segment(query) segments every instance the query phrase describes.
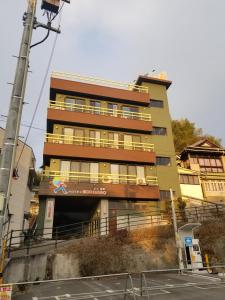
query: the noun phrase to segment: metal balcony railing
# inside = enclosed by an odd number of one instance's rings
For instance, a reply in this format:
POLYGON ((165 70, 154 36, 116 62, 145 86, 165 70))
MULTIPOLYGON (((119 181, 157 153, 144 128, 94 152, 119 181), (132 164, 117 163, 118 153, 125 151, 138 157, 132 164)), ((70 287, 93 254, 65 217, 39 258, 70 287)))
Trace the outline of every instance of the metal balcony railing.
POLYGON ((123 89, 131 91, 136 91, 142 93, 148 93, 149 91, 148 87, 144 86, 137 85, 132 83, 126 83, 109 80, 96 77, 87 76, 83 76, 79 74, 73 73, 57 72, 53 72, 51 75, 52 78, 68 80, 73 81, 83 82, 85 83, 96 84, 104 86, 116 88, 123 89))
POLYGON ((67 135, 55 134, 48 133, 47 132, 45 141, 49 143, 66 144, 70 144, 86 146, 98 147, 109 148, 120 149, 133 150, 146 151, 150 152, 154 151, 154 145, 149 143, 133 142, 122 141, 116 140, 106 139, 102 139, 87 137, 71 136, 67 135))
POLYGON ((75 182, 96 183, 113 184, 117 184, 122 183, 120 184, 142 185, 158 185, 158 181, 156 176, 146 176, 142 178, 139 177, 135 175, 118 174, 102 173, 81 172, 67 171, 57 171, 45 170, 42 174, 42 178, 43 180, 47 178, 51 179, 60 180, 67 182, 71 182, 69 181, 75 182))
POLYGON ((151 121, 151 115, 148 113, 136 112, 119 110, 117 109, 113 109, 98 107, 92 107, 94 106, 76 104, 61 102, 50 101, 49 104, 49 108, 60 110, 74 111, 77 112, 88 113, 102 115, 110 116, 128 119, 135 119, 145 121, 151 121))

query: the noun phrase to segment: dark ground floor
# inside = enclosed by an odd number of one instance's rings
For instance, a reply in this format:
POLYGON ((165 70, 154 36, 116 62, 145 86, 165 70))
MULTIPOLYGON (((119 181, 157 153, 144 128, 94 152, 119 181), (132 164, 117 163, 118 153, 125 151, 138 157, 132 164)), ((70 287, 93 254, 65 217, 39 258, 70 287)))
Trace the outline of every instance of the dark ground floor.
POLYGON ((57 196, 56 197, 42 198, 40 200, 40 205, 38 221, 38 229, 45 228, 65 227, 65 229, 76 224, 92 222, 94 220, 112 219, 114 217, 132 215, 140 213, 149 213, 156 214, 160 212, 160 201, 158 200, 117 199, 90 197, 79 197, 57 196))

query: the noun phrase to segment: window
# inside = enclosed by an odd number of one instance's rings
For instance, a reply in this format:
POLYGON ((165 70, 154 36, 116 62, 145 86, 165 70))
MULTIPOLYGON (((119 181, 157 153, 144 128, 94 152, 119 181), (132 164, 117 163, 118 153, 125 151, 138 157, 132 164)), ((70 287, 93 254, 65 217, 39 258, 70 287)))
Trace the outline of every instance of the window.
POLYGON ((115 116, 116 118, 117 115, 118 105, 113 103, 108 103, 108 108, 110 111, 109 110, 109 115, 115 116))
POLYGON ((63 133, 64 131, 64 143, 67 144, 73 144, 74 129, 72 128, 68 128, 64 127, 63 133))
POLYGON ((198 185, 199 183, 199 181, 198 176, 194 175, 187 175, 181 174, 180 177, 180 182, 181 184, 185 184, 198 185))
POLYGON ((146 184, 145 173, 145 167, 143 166, 128 165, 122 164, 111 164, 110 166, 112 183, 132 184, 140 184, 138 185, 146 184))
POLYGON ((60 168, 62 176, 67 180, 71 179, 72 181, 81 182, 88 182, 95 183, 99 181, 98 174, 99 170, 99 166, 98 163, 74 161, 61 161, 61 165, 60 168))
POLYGON ((76 139, 75 144, 79 145, 83 145, 84 139, 84 131, 83 129, 75 128, 74 131, 75 141, 76 139))
POLYGON ((160 200, 170 200, 171 199, 170 192, 169 190, 160 190, 160 200))
POLYGON ((153 127, 152 133, 150 134, 155 135, 167 135, 167 129, 163 127, 153 127))
POLYGON ((164 104, 162 100, 150 100, 150 106, 149 104, 150 107, 163 108, 164 106, 164 104))
POLYGON ((215 173, 221 173, 225 170, 223 168, 222 161, 218 158, 214 157, 210 157, 204 156, 206 157, 198 157, 198 161, 200 168, 200 169, 202 172, 215 173))
POLYGON ((120 183, 126 184, 127 182, 127 175, 126 177, 128 170, 128 166, 126 165, 119 165, 120 181, 120 183), (124 175, 126 176, 123 176, 124 175))
POLYGON ((132 135, 128 135, 124 134, 124 149, 131 150, 133 149, 132 139, 132 135))
POLYGON ((69 180, 70 165, 70 161, 61 161, 61 162, 60 168, 61 174, 64 178, 65 180, 69 180))
POLYGON ((115 148, 118 149, 119 147, 119 135, 118 133, 110 132, 109 131, 108 136, 109 143, 106 144, 107 147, 115 148))
POLYGON ((101 135, 100 131, 92 130, 91 129, 89 133, 90 139, 90 144, 91 146, 100 147, 101 141, 100 142, 101 135))
POLYGON ((91 112, 95 114, 100 114, 101 104, 99 101, 90 101, 90 106, 92 107, 91 112))
POLYGON ((111 164, 110 166, 112 178, 112 182, 115 183, 119 183, 119 165, 117 164, 111 164))
POLYGON ((170 157, 156 157, 156 165, 163 166, 169 166, 171 165, 171 161, 170 157))
POLYGON ((136 113, 138 113, 138 108, 133 106, 122 106, 123 116, 125 118, 137 119, 137 117, 136 113))
POLYGON ((65 100, 66 107, 67 105, 66 110, 73 111, 78 111, 82 112, 84 110, 85 100, 83 99, 67 98, 65 100))

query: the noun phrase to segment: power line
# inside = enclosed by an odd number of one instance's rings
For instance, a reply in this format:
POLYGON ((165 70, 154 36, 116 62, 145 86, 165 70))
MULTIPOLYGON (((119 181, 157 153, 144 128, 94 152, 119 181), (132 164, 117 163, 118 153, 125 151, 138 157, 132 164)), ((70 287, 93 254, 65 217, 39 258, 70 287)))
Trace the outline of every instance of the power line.
MULTIPOLYGON (((21 123, 21 126, 24 127, 32 127, 30 128, 37 130, 46 132, 45 131, 45 130, 46 129, 33 126, 28 125, 30 124, 21 123)), ((0 121, 1 122, 7 122, 7 121, 3 119, 1 120, 0 121)))
MULTIPOLYGON (((57 40, 58 38, 58 34, 56 34, 55 37, 49 59, 44 77, 42 83, 40 91, 35 108, 29 127, 26 137, 19 156, 16 164, 16 168, 18 168, 18 165, 22 155, 30 133, 39 105, 42 97, 45 85, 49 71, 50 67, 53 57, 56 45, 57 40)), ((58 27, 60 27, 62 14, 62 9, 60 15, 59 20, 58 27)))

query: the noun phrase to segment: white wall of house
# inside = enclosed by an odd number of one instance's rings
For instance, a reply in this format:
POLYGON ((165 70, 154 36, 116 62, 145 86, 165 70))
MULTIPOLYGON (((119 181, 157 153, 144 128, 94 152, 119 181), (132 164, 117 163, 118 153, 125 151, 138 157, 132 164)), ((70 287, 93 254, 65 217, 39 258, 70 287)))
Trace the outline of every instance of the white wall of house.
MULTIPOLYGON (((28 181, 30 170, 35 168, 35 160, 34 155, 32 150, 29 146, 25 145, 23 152, 18 165, 18 179, 13 179, 12 185, 11 196, 9 203, 9 211, 12 216, 11 218, 9 230, 22 230, 24 225, 24 229, 28 229, 29 225, 28 221, 24 221, 24 213, 27 212, 28 214, 30 207, 30 202, 32 198, 32 192, 28 186, 28 181)), ((18 143, 16 157, 16 162, 17 162, 21 152, 23 144, 20 140, 18 143)), ((3 141, 4 135, 4 129, 0 128, 0 148, 2 148, 3 141)))
POLYGON ((194 198, 203 199, 203 195, 201 185, 199 184, 200 185, 184 184, 180 184, 181 192, 182 196, 187 196, 191 198, 193 197, 194 198))

